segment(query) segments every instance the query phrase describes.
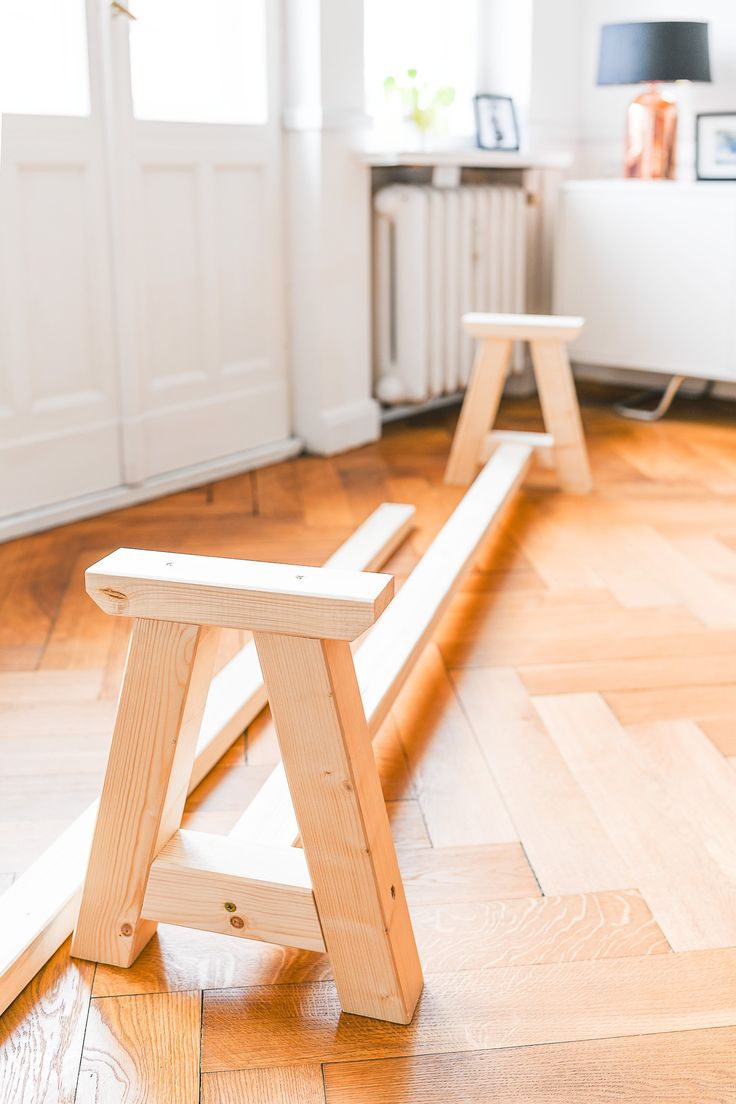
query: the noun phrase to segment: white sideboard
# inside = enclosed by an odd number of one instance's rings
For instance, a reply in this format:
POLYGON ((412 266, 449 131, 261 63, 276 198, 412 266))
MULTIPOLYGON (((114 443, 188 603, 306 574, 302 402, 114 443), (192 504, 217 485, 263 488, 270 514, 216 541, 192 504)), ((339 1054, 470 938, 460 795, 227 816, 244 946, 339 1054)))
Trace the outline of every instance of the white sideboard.
POLYGON ((615 180, 568 182, 561 188, 554 285, 555 312, 584 316, 586 323, 583 333, 570 350, 574 362, 612 368, 624 368, 736 382, 736 184, 660 182, 615 180))

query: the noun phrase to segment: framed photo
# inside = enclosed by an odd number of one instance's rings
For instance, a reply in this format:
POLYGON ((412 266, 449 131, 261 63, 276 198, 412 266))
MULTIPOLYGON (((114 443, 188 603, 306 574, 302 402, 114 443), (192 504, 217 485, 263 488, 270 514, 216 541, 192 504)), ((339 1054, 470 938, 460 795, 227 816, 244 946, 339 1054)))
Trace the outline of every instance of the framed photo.
POLYGON ((696 174, 698 180, 736 180, 736 112, 711 112, 696 115, 696 174))
POLYGON ((478 147, 485 150, 506 151, 519 151, 519 134, 514 104, 510 97, 492 94, 476 94, 474 98, 474 108, 476 127, 476 138, 478 147))

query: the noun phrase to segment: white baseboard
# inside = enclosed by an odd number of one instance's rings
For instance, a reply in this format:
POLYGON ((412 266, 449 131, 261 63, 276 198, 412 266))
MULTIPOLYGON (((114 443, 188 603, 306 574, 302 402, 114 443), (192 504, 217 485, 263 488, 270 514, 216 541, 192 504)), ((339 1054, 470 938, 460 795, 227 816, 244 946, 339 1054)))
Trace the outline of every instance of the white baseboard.
POLYGON ((152 478, 136 486, 120 486, 36 509, 7 516, 0 520, 0 543, 16 538, 184 490, 189 489, 299 455, 304 446, 301 438, 291 437, 282 440, 152 478))
POLYGON ((381 434, 381 409, 377 401, 371 398, 367 398, 346 405, 322 411, 319 415, 316 430, 312 433, 307 432, 303 434, 306 446, 310 451, 320 455, 330 456, 378 440, 381 434))

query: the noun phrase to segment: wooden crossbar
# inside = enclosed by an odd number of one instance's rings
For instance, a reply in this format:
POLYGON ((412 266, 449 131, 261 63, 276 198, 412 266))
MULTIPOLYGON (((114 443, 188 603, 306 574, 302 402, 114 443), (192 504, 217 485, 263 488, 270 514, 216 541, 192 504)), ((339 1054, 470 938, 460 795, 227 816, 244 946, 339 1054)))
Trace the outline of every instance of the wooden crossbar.
MULTIPOLYGON (((0 897, 0 1010, 1 1014, 69 936, 76 919, 97 812, 97 802, 93 803, 32 863, 0 897)), ((213 678, 203 715, 194 763, 188 789, 194 789, 266 703, 265 688, 254 645, 249 643, 213 678)), ((372 570, 382 565, 405 539, 413 524, 414 506, 389 503, 380 505, 326 562, 327 567, 372 570)))
POLYGON ((460 486, 469 485, 477 472, 478 465, 486 461, 499 441, 517 440, 532 445, 539 456, 556 468, 560 489, 573 493, 588 493, 592 486, 579 408, 566 345, 578 336, 584 324, 583 318, 536 315, 471 314, 463 315, 463 330, 477 341, 476 353, 445 471, 445 482, 460 486), (507 432, 488 433, 495 420, 505 383, 514 340, 528 341, 546 431, 545 435, 525 434, 521 437, 507 432))
POLYGON ((91 598, 107 613, 159 621, 279 632, 308 637, 330 636, 335 639, 353 640, 371 627, 393 596, 393 577, 374 573, 134 549, 120 548, 86 570, 86 588, 91 598))
POLYGON ((519 444, 531 446, 541 466, 548 468, 554 468, 555 464, 554 451, 554 439, 551 434, 539 432, 500 430, 495 430, 488 433, 482 441, 478 459, 481 464, 485 464, 501 444, 519 444))
POLYGON ((501 314, 470 312, 462 316, 463 329, 472 337, 482 340, 486 339, 536 341, 548 340, 567 342, 575 339, 580 333, 584 324, 584 318, 577 316, 537 315, 515 314, 501 314))
MULTIPOLYGON (((499 519, 503 509, 521 484, 531 461, 532 450, 528 445, 504 444, 499 447, 443 527, 380 620, 356 649, 355 664, 368 727, 372 735, 376 733, 483 542, 499 519)), ((268 843, 284 847, 297 841, 299 833, 283 766, 279 765, 272 772, 232 829, 230 836, 249 843, 268 843)))
POLYGON ((486 434, 481 446, 481 460, 485 463, 501 443, 527 445, 534 449, 541 450, 548 450, 554 447, 554 438, 551 434, 544 432, 516 431, 511 430, 493 430, 486 434))
POLYGON ((221 836, 180 829, 167 843, 152 864, 141 915, 148 919, 316 951, 325 951, 325 946, 304 853, 296 848, 244 846, 221 836))

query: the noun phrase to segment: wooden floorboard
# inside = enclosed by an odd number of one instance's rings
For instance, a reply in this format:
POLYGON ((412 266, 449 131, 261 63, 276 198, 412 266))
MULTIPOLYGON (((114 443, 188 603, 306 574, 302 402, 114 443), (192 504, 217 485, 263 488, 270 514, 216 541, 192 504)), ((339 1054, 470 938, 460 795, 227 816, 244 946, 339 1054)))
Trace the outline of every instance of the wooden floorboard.
POLYGON ((434 847, 463 846, 517 841, 519 837, 500 792, 456 696, 436 645, 429 644, 412 678, 391 711, 409 764, 415 792, 434 847))
POLYGON ((720 1104, 733 1099, 736 1029, 696 1031, 465 1053, 443 1054, 386 1060, 330 1064, 325 1067, 326 1104, 407 1104, 443 1104, 450 1099, 472 1104, 604 1104, 720 1104))
POLYGON ((694 724, 663 725, 647 732, 627 732, 618 722, 599 694, 579 694, 536 699, 536 708, 611 838, 628 859, 634 879, 674 950, 736 946, 736 818, 733 801, 734 772, 694 724))
MULTIPOLYGON (((412 917, 425 973, 440 973, 462 970, 478 971, 496 966, 599 959, 669 953, 670 947, 641 896, 635 891, 556 897, 536 897, 413 906, 412 917)), ((225 989, 253 985, 275 985, 327 980, 333 976, 326 955, 207 934, 164 924, 130 969, 99 965, 95 974, 93 996, 112 996, 194 989, 225 989)))
POLYGON ((57 952, 0 1019, 0 1099, 4 1102, 26 1102, 36 1104, 74 1104, 95 966, 91 963, 70 960, 68 940, 57 952))
POLYGON ((540 719, 516 672, 508 668, 466 668, 453 671, 454 682, 479 744, 492 768, 517 826, 523 846, 543 892, 550 894, 570 894, 631 887, 637 884, 624 853, 619 850, 540 719))
POLYGON ((201 1104, 287 1104, 292 1101, 301 1104, 324 1104, 325 1097, 322 1070, 319 1064, 263 1069, 241 1070, 221 1073, 203 1074, 201 1104))
POLYGON ((201 1015, 201 998, 198 992, 176 992, 134 998, 94 999, 91 1003, 80 1068, 76 1104, 102 1104, 111 1101, 155 1101, 164 1104, 198 1104, 201 1015))
MULTIPOLYGON (((560 495, 537 467, 451 603, 431 644, 374 740, 376 757, 428 985, 409 1029, 339 1014, 327 956, 162 925, 131 970, 71 962, 64 946, 0 1019, 0 1098, 2 1104, 193 1103, 384 1104, 599 1104, 696 1104, 736 1100, 736 698, 736 435, 732 405, 680 400, 662 423, 625 422, 608 410, 609 394, 590 387, 583 409, 596 487, 590 497, 560 495)), ((383 500, 415 502, 417 527, 388 565, 400 586, 463 494, 441 483, 456 411, 446 411, 388 427, 381 442, 329 459, 304 457, 0 546, 0 891, 71 821, 99 788, 128 639, 128 622, 104 616, 83 592, 83 568, 120 545, 318 564, 383 500)), ((278 744, 267 714, 257 719, 188 798, 185 827, 227 833, 279 758, 278 744)), ((501 409, 504 428, 533 428, 540 414, 532 401, 513 400, 501 409)))
POLYGON ((327 983, 205 992, 201 1067, 206 1071, 318 1061, 328 1062, 517 1046, 736 1025, 736 949, 568 963, 496 968, 478 976, 470 972, 429 975, 413 1023, 408 1028, 355 1016, 341 1016, 333 986, 327 983))
POLYGON ((461 846, 438 848, 402 849, 398 857, 407 897, 410 905, 432 904, 450 901, 454 903, 527 897, 540 894, 538 883, 520 844, 508 844, 461 846))

